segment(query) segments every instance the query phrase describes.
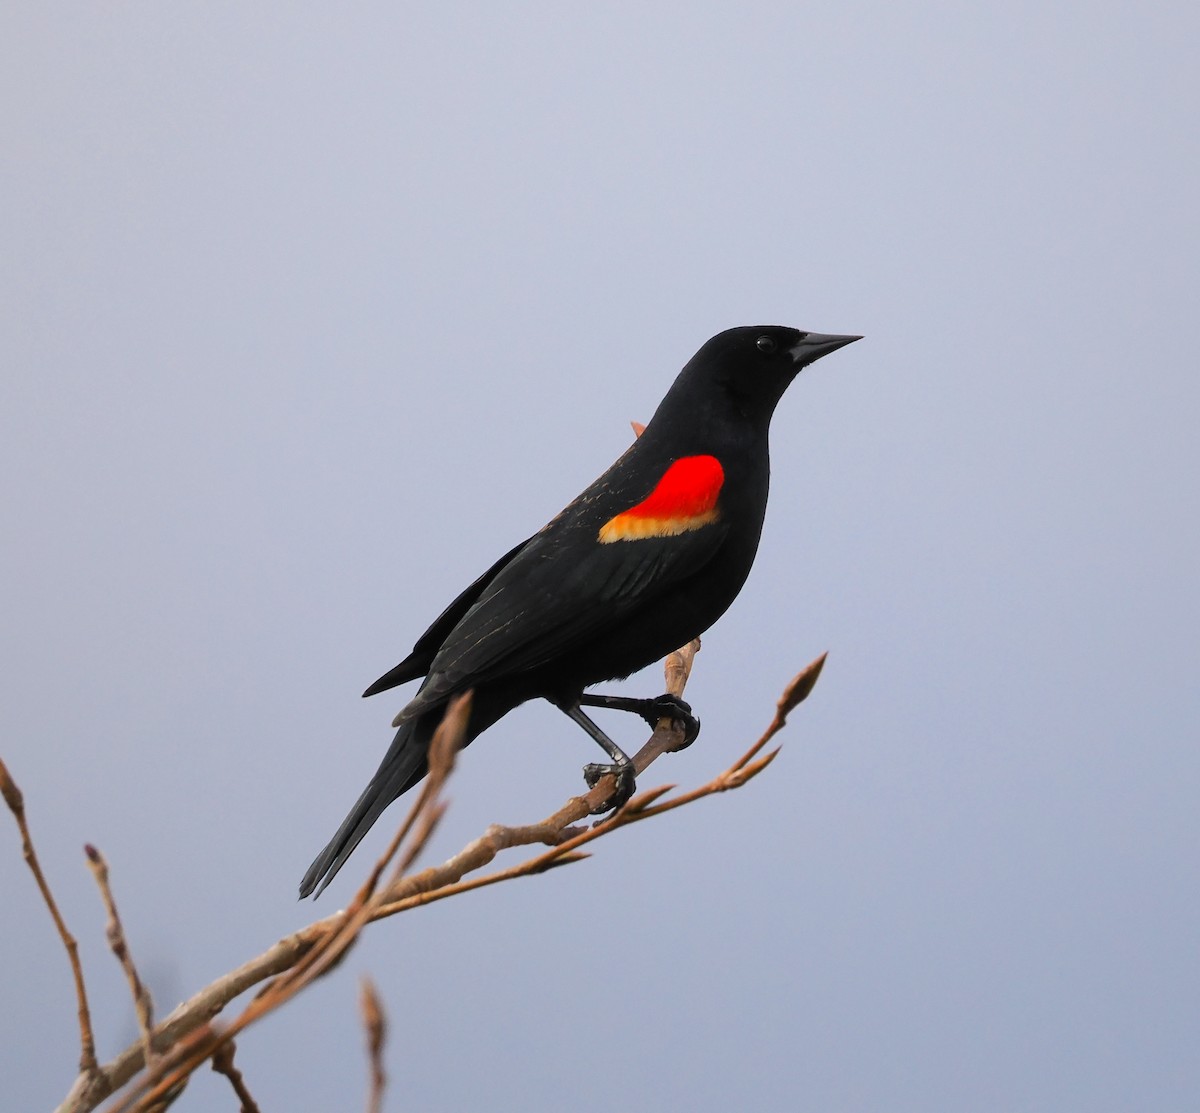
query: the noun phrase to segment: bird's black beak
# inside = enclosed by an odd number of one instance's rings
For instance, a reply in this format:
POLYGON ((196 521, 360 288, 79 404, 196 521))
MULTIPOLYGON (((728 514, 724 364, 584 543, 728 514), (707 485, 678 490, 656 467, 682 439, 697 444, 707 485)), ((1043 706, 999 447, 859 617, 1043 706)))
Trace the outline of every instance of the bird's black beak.
POLYGON ((862 338, 856 335, 839 335, 810 332, 802 335, 802 339, 789 350, 798 369, 803 367, 840 348, 862 338))

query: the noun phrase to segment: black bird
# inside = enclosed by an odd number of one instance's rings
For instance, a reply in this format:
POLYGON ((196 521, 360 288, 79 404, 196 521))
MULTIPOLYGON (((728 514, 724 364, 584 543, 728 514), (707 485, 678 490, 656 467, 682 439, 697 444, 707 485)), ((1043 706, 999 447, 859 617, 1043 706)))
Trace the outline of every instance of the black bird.
POLYGON ((374 776, 332 839, 308 869, 300 885, 301 898, 324 889, 383 810, 424 776, 429 743, 450 697, 474 688, 468 742, 523 702, 539 696, 558 706, 600 744, 612 762, 584 767, 589 786, 608 773, 616 774, 618 789, 602 810, 621 805, 634 791, 634 770, 626 754, 581 710, 584 706, 636 711, 652 724, 666 714, 684 722, 689 741, 700 728, 686 703, 667 697, 644 701, 584 693, 590 685, 635 673, 702 633, 722 615, 740 591, 753 563, 765 514, 769 477, 768 427, 777 402, 801 368, 861 337, 805 332, 779 325, 732 328, 710 339, 684 367, 642 434, 609 469, 541 530, 506 553, 453 601, 419 639, 408 657, 365 690, 366 697, 422 677, 422 685, 392 723, 399 730, 374 776))

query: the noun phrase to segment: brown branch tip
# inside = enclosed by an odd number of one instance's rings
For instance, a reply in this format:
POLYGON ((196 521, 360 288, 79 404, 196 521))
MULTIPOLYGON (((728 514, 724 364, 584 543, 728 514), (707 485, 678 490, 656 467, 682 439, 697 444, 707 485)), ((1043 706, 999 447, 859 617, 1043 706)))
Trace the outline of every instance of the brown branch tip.
POLYGON ((386 1039, 386 1018, 375 986, 369 978, 363 977, 360 984, 360 1007, 367 1039, 367 1046, 370 1069, 370 1089, 367 1109, 371 1113, 378 1113, 382 1108, 383 1093, 386 1085, 386 1076, 383 1059, 383 1051, 386 1039))
POLYGON ((77 1008, 77 1019, 80 1031, 80 1078, 85 1086, 93 1085, 100 1072, 97 1057, 85 982, 76 940, 68 929, 39 862, 25 812, 23 794, 9 772, 4 762, 0 759, 0 793, 15 818, 21 838, 23 855, 56 928, 67 956, 75 988, 77 1008))

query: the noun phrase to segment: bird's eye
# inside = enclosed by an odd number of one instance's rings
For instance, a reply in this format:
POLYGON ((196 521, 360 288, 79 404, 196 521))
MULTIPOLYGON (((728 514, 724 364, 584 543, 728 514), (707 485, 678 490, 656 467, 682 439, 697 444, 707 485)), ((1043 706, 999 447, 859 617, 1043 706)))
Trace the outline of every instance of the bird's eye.
POLYGON ((776 343, 771 337, 763 335, 759 337, 755 343, 760 352, 768 355, 774 353, 777 347, 776 343))

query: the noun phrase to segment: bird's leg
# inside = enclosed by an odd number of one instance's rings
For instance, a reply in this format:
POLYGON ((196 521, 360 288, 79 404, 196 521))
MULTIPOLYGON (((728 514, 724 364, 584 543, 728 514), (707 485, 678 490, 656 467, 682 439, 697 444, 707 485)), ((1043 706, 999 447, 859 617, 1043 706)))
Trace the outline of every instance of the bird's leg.
POLYGON ((593 809, 592 814, 601 814, 620 807, 631 798, 636 788, 635 772, 631 759, 580 708, 578 699, 555 704, 589 734, 613 760, 611 764, 591 763, 584 766, 583 773, 589 788, 594 788, 602 777, 611 773, 616 779, 616 788, 613 794, 601 805, 593 809))
POLYGON ((579 705, 632 712, 641 716, 653 730, 662 718, 670 718, 683 726, 684 740, 678 749, 684 749, 693 743, 700 732, 700 720, 692 714, 691 705, 672 694, 666 693, 654 699, 642 699, 596 694, 583 694, 579 700, 579 705))

